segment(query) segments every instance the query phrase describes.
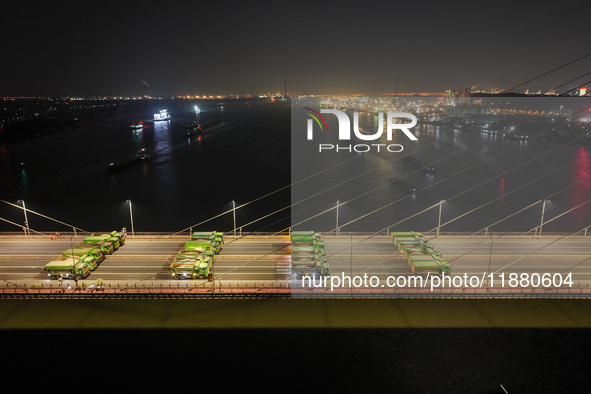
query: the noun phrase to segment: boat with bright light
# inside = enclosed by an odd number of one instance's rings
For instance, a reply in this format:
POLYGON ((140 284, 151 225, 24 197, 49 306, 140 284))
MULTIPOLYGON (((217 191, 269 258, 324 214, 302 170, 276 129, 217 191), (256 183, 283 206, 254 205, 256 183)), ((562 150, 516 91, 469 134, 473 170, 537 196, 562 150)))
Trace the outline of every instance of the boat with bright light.
POLYGON ((140 122, 130 124, 129 127, 130 129, 135 130, 139 130, 143 129, 143 122, 140 121, 140 122))
POLYGON ((165 108, 158 113, 154 114, 154 121, 166 121, 171 119, 171 115, 170 115, 165 108))

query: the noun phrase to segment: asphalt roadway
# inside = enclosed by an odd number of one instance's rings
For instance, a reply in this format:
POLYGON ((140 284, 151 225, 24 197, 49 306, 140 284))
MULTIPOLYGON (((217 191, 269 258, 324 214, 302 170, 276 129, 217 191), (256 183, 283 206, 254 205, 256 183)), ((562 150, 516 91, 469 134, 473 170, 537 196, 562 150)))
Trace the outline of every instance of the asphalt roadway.
MULTIPOLYGON (((479 287, 502 287, 511 290, 522 285, 514 281, 509 285, 510 274, 536 275, 536 280, 544 274, 560 276, 546 289, 567 288, 588 288, 591 280, 591 237, 563 237, 559 236, 527 237, 441 237, 429 240, 451 265, 453 275, 474 277, 480 280, 479 287), (573 283, 565 284, 569 278, 573 283)), ((288 237, 262 237, 227 238, 223 250, 216 258, 213 270, 216 286, 250 287, 284 285, 289 287, 290 259, 290 246, 288 237)), ((209 287, 207 280, 174 280, 168 271, 169 264, 188 239, 178 238, 133 238, 129 236, 124 246, 105 259, 86 281, 91 283, 100 278, 107 284, 114 286, 178 286, 209 287)), ((387 277, 412 276, 407 262, 387 236, 358 236, 325 236, 326 250, 332 275, 375 276, 377 288, 388 288, 387 277)), ((54 239, 0 238, 0 286, 36 285, 53 286, 58 282, 49 279, 42 269, 45 264, 82 240, 82 235, 74 239, 66 238, 54 239)))

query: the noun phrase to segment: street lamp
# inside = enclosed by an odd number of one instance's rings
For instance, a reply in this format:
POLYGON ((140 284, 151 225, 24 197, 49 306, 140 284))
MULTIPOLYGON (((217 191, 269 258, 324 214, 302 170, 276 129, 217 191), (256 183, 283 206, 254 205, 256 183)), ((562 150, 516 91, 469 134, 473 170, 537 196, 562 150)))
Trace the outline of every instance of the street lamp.
POLYGON ((337 200, 336 209, 336 220, 335 235, 338 235, 339 233, 339 224, 338 226, 339 220, 339 210, 338 212, 339 204, 339 200, 337 200))
POLYGON ((490 236, 491 240, 491 244, 490 249, 489 260, 487 276, 487 290, 488 292, 490 288, 489 285, 489 280, 491 267, 491 263, 493 251, 493 243, 494 239, 492 235, 490 236))
MULTIPOLYGON (((352 266, 353 248, 353 235, 351 231, 350 236, 351 241, 350 250, 350 276, 353 277, 352 270, 352 266)), ((351 286, 351 291, 352 293, 353 289, 351 286)))
MULTIPOLYGON (((75 232, 74 234, 70 236, 70 244, 72 256, 71 255, 73 266, 74 264, 74 269, 76 268, 76 264, 75 263, 76 259, 75 259, 73 243, 73 237, 75 236, 75 232)), ((76 272, 75 269, 74 272, 76 272)))
POLYGON ((438 224, 436 232, 436 236, 439 236, 441 223, 442 210, 442 206, 445 201, 446 200, 441 200, 439 204, 439 215, 438 224))
POLYGON ((539 236, 543 235, 542 234, 542 229, 544 218, 544 217, 546 202, 551 200, 543 200, 543 204, 541 218, 540 227, 539 236))
POLYGON ((236 209, 235 202, 236 201, 232 200, 233 210, 233 218, 234 230, 233 228, 234 237, 236 237, 236 209))
POLYGON ((18 200, 22 202, 24 216, 26 229, 25 231, 25 235, 30 237, 30 231, 29 224, 26 211, 25 204, 24 200, 18 200))
POLYGON ((131 221, 132 237, 135 238, 134 227, 133 215, 132 210, 132 204, 131 200, 127 200, 129 204, 130 217, 131 221))

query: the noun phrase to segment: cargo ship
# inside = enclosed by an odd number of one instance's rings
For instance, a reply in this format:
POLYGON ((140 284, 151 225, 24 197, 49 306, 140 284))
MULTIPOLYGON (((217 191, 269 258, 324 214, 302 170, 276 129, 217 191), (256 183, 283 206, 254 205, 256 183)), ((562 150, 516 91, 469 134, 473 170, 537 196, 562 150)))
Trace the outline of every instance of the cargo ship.
POLYGON ((112 173, 121 171, 130 166, 137 163, 150 159, 151 155, 145 151, 144 147, 138 154, 135 158, 129 161, 118 164, 113 163, 112 161, 107 169, 108 172, 112 173))
POLYGON ((170 115, 165 108, 158 113, 154 114, 154 121, 166 121, 171 119, 171 115, 170 115))

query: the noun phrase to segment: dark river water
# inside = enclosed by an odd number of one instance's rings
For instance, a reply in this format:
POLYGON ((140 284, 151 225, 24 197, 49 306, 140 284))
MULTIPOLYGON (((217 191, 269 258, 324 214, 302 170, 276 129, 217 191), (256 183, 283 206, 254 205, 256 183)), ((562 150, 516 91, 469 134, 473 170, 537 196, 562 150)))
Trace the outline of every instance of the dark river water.
MULTIPOLYGON (((27 208, 88 231, 104 230, 131 226, 128 200, 132 201, 134 227, 136 232, 176 232, 231 210, 233 199, 238 207, 261 196, 289 185, 290 176, 289 149, 289 106, 285 104, 240 103, 226 102, 222 107, 217 103, 160 100, 136 115, 123 119, 74 129, 64 132, 0 146, 0 158, 2 165, 1 199, 14 203, 24 198, 27 208), (152 118, 160 109, 167 109, 172 116, 171 120, 146 125, 142 131, 136 133, 128 128, 130 123, 152 118), (110 163, 124 163, 134 159, 143 148, 152 158, 134 164, 116 173, 107 172, 110 163), (186 125, 197 119, 204 127, 204 135, 187 138, 186 125), (199 105, 202 111, 197 115, 193 105, 199 105), (25 169, 19 167, 20 161, 25 163, 25 169)), ((289 205, 289 189, 236 210, 237 227, 249 223, 268 213, 289 205)), ((267 232, 289 227, 288 213, 251 224, 245 230, 267 232)), ((40 231, 71 231, 68 227, 28 213, 31 228, 40 231)), ((198 227, 230 231, 233 227, 233 215, 229 212, 198 227)), ((22 225, 24 221, 23 211, 2 203, 0 216, 22 225)), ((19 231, 18 227, 2 222, 0 226, 5 231, 19 231)))
MULTIPOLYGON (((180 100, 160 101, 148 103, 141 113, 114 121, 99 123, 41 137, 0 145, 0 199, 17 204, 24 199, 27 208, 88 231, 102 231, 131 226, 128 200, 132 201, 135 232, 178 232, 217 216, 194 229, 229 231, 233 229, 232 201, 236 201, 236 223, 246 231, 284 231, 292 224, 299 229, 334 231, 336 224, 336 202, 340 200, 338 223, 342 231, 433 230, 438 226, 440 200, 445 200, 441 210, 441 232, 476 231, 489 227, 491 232, 517 231, 524 232, 539 226, 543 207, 542 200, 546 200, 544 221, 555 219, 543 225, 544 232, 575 232, 591 224, 591 166, 590 146, 583 142, 575 143, 540 138, 518 141, 484 133, 458 131, 448 125, 420 124, 412 130, 419 140, 410 144, 404 135, 397 135, 392 142, 404 144, 404 152, 386 154, 330 153, 318 158, 291 145, 290 128, 294 112, 287 103, 223 102, 223 111, 220 103, 180 100), (170 121, 149 123, 137 134, 128 128, 130 123, 150 119, 159 109, 167 109, 172 116, 170 121), (143 148, 152 158, 136 163, 116 173, 107 172, 110 162, 117 164, 133 160, 143 148), (418 172, 404 156, 410 156, 423 163, 434 163, 435 173, 418 172), (186 125, 195 120, 204 125, 204 135, 187 138, 186 125), (201 113, 197 116, 193 105, 200 105, 201 113), (291 190, 287 187, 292 182, 299 182, 291 190), (292 200, 299 203, 289 209, 292 200)), ((71 231, 68 227, 29 213, 30 228, 39 231, 71 231)), ((2 202, 0 206, 0 217, 23 225, 23 211, 2 202)), ((361 125, 370 129, 375 126, 374 114, 360 114, 361 125)), ((1 221, 1 231, 21 231, 18 227, 1 221)))

